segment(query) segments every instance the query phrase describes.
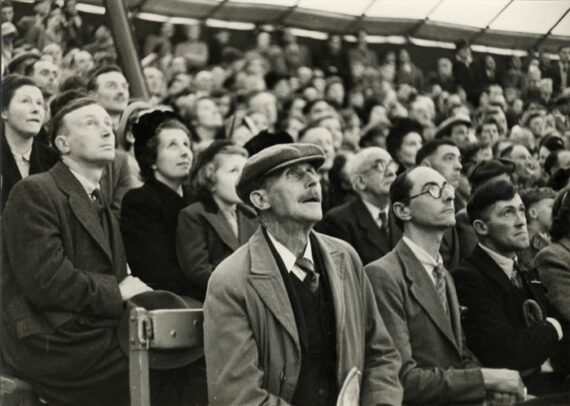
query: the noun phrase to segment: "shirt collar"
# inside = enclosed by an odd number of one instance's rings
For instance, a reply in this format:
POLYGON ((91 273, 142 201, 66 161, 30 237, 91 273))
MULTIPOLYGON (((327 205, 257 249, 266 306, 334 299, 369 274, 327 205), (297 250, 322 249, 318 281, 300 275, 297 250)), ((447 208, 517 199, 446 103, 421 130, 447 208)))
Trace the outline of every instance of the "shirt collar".
POLYGON ((363 199, 361 199, 365 206, 368 210, 372 216, 373 219, 376 220, 379 218, 379 213, 383 212, 387 214, 388 210, 388 207, 382 208, 380 208, 374 205, 362 198, 363 199))
POLYGON ((509 258, 502 255, 496 252, 480 243, 478 243, 479 247, 485 251, 497 264, 505 273, 510 280, 512 274, 514 262, 517 259, 516 256, 513 258, 509 258))
POLYGON ((76 178, 82 186, 86 192, 88 196, 91 196, 92 192, 97 189, 100 189, 100 185, 99 182, 95 183, 86 178, 76 171, 69 167, 68 167, 71 172, 76 178))
POLYGON ((407 244, 414 254, 418 260, 430 275, 432 277, 431 273, 436 266, 443 266, 443 262, 441 254, 438 251, 437 257, 433 258, 427 251, 407 237, 403 235, 402 240, 407 244))
MULTIPOLYGON (((287 271, 287 272, 291 272, 296 262, 297 258, 290 250, 278 241, 275 238, 267 229, 267 234, 269 238, 273 244, 276 250, 283 262, 287 271)), ((307 244, 303 256, 303 258, 307 259, 314 263, 313 259, 310 239, 307 239, 307 244)))

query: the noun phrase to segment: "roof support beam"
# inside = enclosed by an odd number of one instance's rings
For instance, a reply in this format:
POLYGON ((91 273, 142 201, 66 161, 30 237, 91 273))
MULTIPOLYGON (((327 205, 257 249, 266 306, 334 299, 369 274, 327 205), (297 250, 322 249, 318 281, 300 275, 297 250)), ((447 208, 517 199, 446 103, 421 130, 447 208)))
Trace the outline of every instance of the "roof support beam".
POLYGON ((209 11, 207 15, 204 18, 204 20, 207 20, 209 18, 213 18, 216 13, 223 7, 224 7, 228 0, 223 0, 209 11))
POLYGON ((468 41, 469 43, 473 43, 476 39, 483 35, 485 32, 489 30, 490 26, 507 8, 512 4, 514 0, 510 0, 493 18, 489 21, 489 23, 478 32, 474 34, 470 37, 468 41))
POLYGON ((547 32, 546 34, 545 34, 536 41, 532 48, 536 49, 550 36, 552 32, 568 14, 570 12, 570 8, 568 8, 565 12, 556 22, 547 32))
POLYGON ((371 7, 376 1, 377 0, 371 0, 362 12, 360 16, 356 16, 352 21, 347 24, 344 30, 343 30, 345 34, 351 34, 353 31, 358 29, 366 14, 371 7))
POLYGON ((296 3, 292 6, 287 8, 275 21, 277 26, 282 26, 284 21, 291 15, 294 13, 294 12, 298 7, 300 0, 296 0, 296 3))
POLYGON ((410 29, 406 35, 407 38, 413 37, 419 30, 429 19, 429 18, 438 7, 442 4, 444 0, 439 0, 429 11, 423 19, 418 21, 415 25, 415 26, 410 29))

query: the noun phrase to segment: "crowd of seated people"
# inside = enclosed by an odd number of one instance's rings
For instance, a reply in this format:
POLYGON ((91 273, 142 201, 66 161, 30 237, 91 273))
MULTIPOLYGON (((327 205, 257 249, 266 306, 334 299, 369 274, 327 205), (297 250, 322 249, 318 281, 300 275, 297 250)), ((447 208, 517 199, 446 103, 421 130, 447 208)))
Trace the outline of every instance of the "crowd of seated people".
MULTIPOLYGON (((512 55, 506 70, 500 72, 492 55, 472 55, 470 44, 462 40, 427 73, 414 63, 407 48, 381 55, 367 43, 367 31, 358 30, 356 44, 347 43, 334 34, 314 53, 287 28, 257 31, 251 49, 236 47, 228 30, 220 29, 206 39, 200 24, 177 27, 166 21, 157 33, 142 39, 141 62, 150 97, 146 100, 132 98, 108 26, 93 27, 76 9, 76 1, 34 0, 33 15, 14 15, 14 4, 2 1, 2 249, 2 370, 28 382, 47 404, 128 404, 128 361, 114 333, 130 300, 139 295, 164 290, 180 296, 191 306, 206 306, 206 332, 217 344, 230 325, 258 325, 264 317, 250 295, 235 299, 238 307, 220 311, 219 300, 230 279, 210 278, 218 268, 229 274, 228 261, 245 259, 240 248, 267 240, 277 258, 282 252, 279 238, 299 222, 308 222, 312 244, 342 240, 339 251, 344 252, 362 285, 349 293, 365 296, 364 311, 377 328, 365 340, 380 340, 389 369, 399 366, 398 382, 376 404, 513 403, 531 395, 541 397, 570 392, 570 48, 562 44, 555 59, 531 51, 524 60, 512 55), (319 200, 319 214, 308 220, 290 215, 296 203, 286 193, 274 208, 262 197, 282 184, 276 174, 305 162, 312 164, 309 199, 319 200), (291 143, 299 157, 291 160, 264 152, 291 143), (268 165, 240 192, 243 171, 268 165), (177 28, 185 33, 183 40, 173 44, 177 28), (302 143, 319 147, 307 151, 302 143)), ((206 346, 206 357, 169 375, 156 373, 153 395, 158 404, 225 404, 239 399, 239 379, 228 373, 214 383, 209 381, 240 348, 206 346)), ((261 373, 250 392, 296 404, 329 404, 341 389, 343 377, 326 389, 326 400, 300 394, 283 371, 270 370, 266 337, 256 337, 258 348, 249 360, 261 373)), ((336 296, 333 274, 321 279, 324 310, 336 296)), ((299 286, 278 272, 290 297, 299 286)), ((306 296, 289 321, 299 326, 306 296)), ((328 262, 314 254, 322 273, 328 262)), ((298 371, 315 379, 305 363, 298 371)), ((284 172, 285 180, 301 174, 284 172)))

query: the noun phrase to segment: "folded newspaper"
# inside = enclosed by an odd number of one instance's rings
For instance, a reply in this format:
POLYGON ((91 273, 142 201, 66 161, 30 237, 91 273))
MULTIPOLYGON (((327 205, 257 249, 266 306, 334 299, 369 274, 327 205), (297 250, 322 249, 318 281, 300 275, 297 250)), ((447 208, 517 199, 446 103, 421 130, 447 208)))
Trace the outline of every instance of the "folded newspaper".
POLYGON ((349 372, 345 379, 340 391, 337 401, 336 406, 358 406, 360 402, 359 400, 360 396, 360 388, 361 372, 354 366, 349 372))

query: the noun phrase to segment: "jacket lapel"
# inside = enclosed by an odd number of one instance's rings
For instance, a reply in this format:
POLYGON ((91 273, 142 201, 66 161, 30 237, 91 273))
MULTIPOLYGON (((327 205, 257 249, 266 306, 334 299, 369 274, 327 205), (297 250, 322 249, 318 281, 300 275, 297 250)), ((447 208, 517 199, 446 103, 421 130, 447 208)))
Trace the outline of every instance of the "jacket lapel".
POLYGON ((62 162, 59 162, 50 170, 59 188, 68 195, 69 204, 75 216, 89 234, 106 254, 109 260, 113 263, 113 258, 108 239, 103 234, 103 229, 101 225, 97 214, 89 197, 79 182, 62 162))
POLYGON ((216 232, 222 241, 234 251, 239 247, 239 243, 237 239, 227 221, 221 211, 219 209, 214 212, 206 211, 204 214, 205 218, 212 227, 216 232))
POLYGON ((312 249, 318 249, 328 278, 332 296, 336 320, 336 328, 337 342, 341 343, 342 334, 344 329, 345 312, 344 297, 344 275, 346 271, 346 262, 343 254, 316 233, 313 232, 314 239, 317 243, 318 247, 312 247, 312 249))
POLYGON ((471 260, 477 269, 489 278, 493 280, 504 290, 506 295, 511 296, 513 285, 505 273, 493 259, 477 244, 471 256, 471 260))
POLYGON ((356 217, 360 227, 363 229, 368 239, 384 253, 388 253, 391 249, 389 243, 387 235, 381 230, 360 198, 357 198, 355 206, 356 210, 356 217))
MULTIPOLYGON (((434 323, 449 340, 459 353, 458 341, 452 330, 450 322, 444 312, 432 282, 426 271, 405 242, 402 239, 397 245, 395 249, 403 265, 404 272, 410 283, 410 292, 427 313, 434 323)), ((450 295, 449 288, 449 279, 446 276, 448 300, 450 295)), ((450 308, 454 304, 449 302, 450 308)))
POLYGON ((298 349, 300 350, 300 341, 291 304, 287 293, 286 288, 274 257, 264 236, 261 228, 258 229, 248 242, 251 260, 251 274, 249 278, 249 282, 260 297, 265 305, 293 339, 298 349))
POLYGON ((246 243, 249 239, 254 233, 259 226, 258 220, 254 211, 248 207, 239 203, 237 206, 238 228, 238 242, 240 246, 246 243))
MULTIPOLYGON (((459 303, 452 276, 448 271, 445 276, 446 282, 446 289, 449 308, 450 313, 451 325, 455 337, 455 341, 458 347, 462 345, 461 315, 459 303)), ((463 348, 459 348, 461 354, 462 349, 463 348)))

